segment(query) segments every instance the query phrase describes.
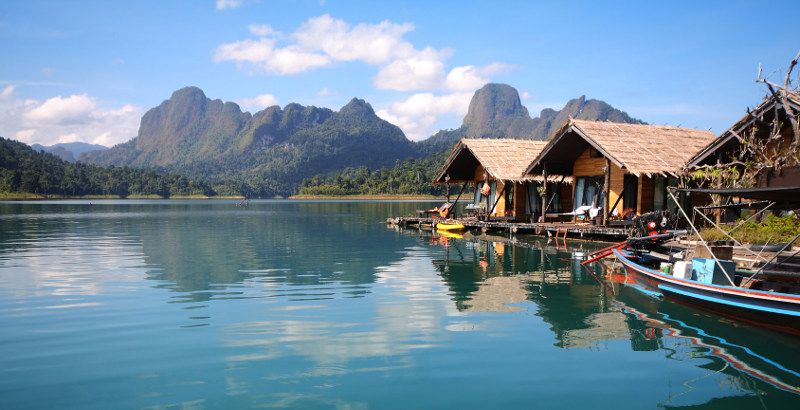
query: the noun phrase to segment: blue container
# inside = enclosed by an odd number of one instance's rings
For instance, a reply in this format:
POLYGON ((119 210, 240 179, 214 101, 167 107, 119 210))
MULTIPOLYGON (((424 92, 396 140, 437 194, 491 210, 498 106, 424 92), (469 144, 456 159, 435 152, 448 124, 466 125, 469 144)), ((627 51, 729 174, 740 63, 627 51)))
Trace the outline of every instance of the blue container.
MULTIPOLYGON (((730 285, 730 282, 723 271, 714 259, 706 258, 695 258, 692 262, 692 269, 693 277, 699 282, 704 284, 725 285, 730 285)), ((735 263, 731 261, 724 261, 720 260, 719 262, 733 279, 735 272, 735 263)))

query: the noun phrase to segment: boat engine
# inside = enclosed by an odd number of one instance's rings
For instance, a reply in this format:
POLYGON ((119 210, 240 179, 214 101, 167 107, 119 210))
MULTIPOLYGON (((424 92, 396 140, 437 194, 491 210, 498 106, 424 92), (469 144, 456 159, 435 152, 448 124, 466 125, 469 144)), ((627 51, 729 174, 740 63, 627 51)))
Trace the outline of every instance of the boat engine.
POLYGON ((668 231, 677 229, 678 215, 667 210, 662 211, 655 211, 643 214, 634 218, 632 227, 629 233, 629 243, 633 238, 637 243, 637 247, 653 248, 657 247, 671 237, 667 235, 668 231), (654 237, 651 239, 641 240, 649 237, 654 237))

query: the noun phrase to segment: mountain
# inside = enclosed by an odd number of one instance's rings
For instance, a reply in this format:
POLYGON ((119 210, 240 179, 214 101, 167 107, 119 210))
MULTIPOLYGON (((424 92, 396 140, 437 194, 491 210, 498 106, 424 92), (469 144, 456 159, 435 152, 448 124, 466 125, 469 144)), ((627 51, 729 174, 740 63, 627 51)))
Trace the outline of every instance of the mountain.
POLYGON ((490 83, 476 91, 470 103, 469 108, 460 128, 453 130, 443 130, 420 143, 421 149, 426 152, 432 152, 454 145, 460 138, 506 138, 547 140, 553 137, 560 127, 570 118, 641 124, 645 122, 630 117, 627 113, 616 109, 603 101, 591 99, 587 101, 585 96, 570 100, 560 111, 548 108, 541 111, 539 117, 531 118, 526 108, 522 105, 517 90, 508 85, 490 83))
POLYGON ((142 117, 138 137, 105 151, 84 153, 79 160, 102 165, 145 167, 211 180, 234 179, 248 181, 258 196, 291 195, 304 178, 345 168, 365 166, 373 169, 392 166, 397 159, 404 159, 415 154, 414 146, 397 127, 379 118, 367 102, 354 98, 337 112, 326 108, 308 107, 292 103, 283 108, 274 106, 253 114, 242 112, 236 103, 208 99, 198 87, 187 87, 173 93, 170 99, 150 110, 142 117))
POLYGON ((304 179, 322 175, 364 167, 374 170, 392 166, 408 158, 446 158, 453 145, 462 137, 548 139, 570 118, 637 123, 641 122, 599 100, 572 99, 559 111, 551 109, 542 110, 539 117, 532 118, 521 103, 517 90, 505 84, 488 84, 475 92, 461 127, 455 130, 441 131, 426 140, 416 143, 409 141, 399 128, 379 118, 368 102, 355 98, 338 111, 292 103, 282 108, 273 106, 252 114, 242 111, 236 103, 208 99, 198 87, 188 87, 175 91, 170 98, 146 112, 141 121, 138 136, 130 141, 103 151, 81 153, 79 160, 105 166, 109 165, 145 168, 211 181, 237 181, 254 196, 290 195, 296 193, 304 179))
POLYGON ((31 148, 37 151, 44 151, 57 156, 63 160, 69 162, 74 162, 79 155, 85 152, 96 150, 105 150, 109 148, 101 145, 90 144, 82 142, 73 142, 71 143, 58 143, 51 146, 43 146, 39 144, 32 144, 31 148))

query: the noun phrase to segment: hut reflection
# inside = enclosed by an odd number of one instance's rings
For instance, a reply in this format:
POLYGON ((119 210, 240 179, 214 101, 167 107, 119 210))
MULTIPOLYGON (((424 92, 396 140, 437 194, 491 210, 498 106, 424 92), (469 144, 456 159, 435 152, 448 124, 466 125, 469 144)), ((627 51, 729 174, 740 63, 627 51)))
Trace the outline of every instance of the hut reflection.
POLYGON ((604 287, 579 264, 582 256, 600 246, 587 242, 575 242, 568 246, 563 242, 542 239, 524 243, 489 235, 473 236, 468 234, 462 239, 435 237, 431 241, 446 246, 445 258, 431 261, 448 287, 457 309, 463 312, 506 312, 530 309, 526 303, 533 303, 537 315, 550 325, 557 339, 556 346, 567 348, 596 346, 601 342, 616 339, 628 340, 630 332, 624 315, 617 310, 611 310, 609 296, 604 287))

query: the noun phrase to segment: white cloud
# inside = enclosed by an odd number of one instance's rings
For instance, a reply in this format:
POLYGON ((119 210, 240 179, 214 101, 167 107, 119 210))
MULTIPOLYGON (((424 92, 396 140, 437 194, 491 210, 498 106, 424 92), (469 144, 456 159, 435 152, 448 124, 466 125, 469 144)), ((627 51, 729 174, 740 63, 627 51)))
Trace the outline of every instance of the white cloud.
POLYGON ((271 59, 267 60, 264 65, 268 71, 280 74, 298 74, 313 68, 328 66, 331 62, 329 58, 325 56, 313 53, 305 52, 297 47, 291 46, 281 49, 276 49, 271 59))
POLYGON ((15 88, 16 90, 16 85, 10 85, 6 87, 0 92, 0 98, 1 98, 5 99, 11 97, 14 93, 15 88))
POLYGON ((31 137, 35 134, 36 130, 34 129, 23 129, 25 130, 20 130, 15 133, 15 139, 22 142, 31 143, 31 137))
POLYGON ((432 127, 438 120, 436 116, 431 115, 427 115, 415 117, 395 115, 386 110, 378 110, 376 115, 390 123, 391 123, 399 127, 410 140, 419 141, 431 135, 430 131, 432 127))
MULTIPOLYGON (((276 31, 269 25, 249 25, 248 30, 253 37, 236 42, 219 45, 214 53, 214 62, 235 62, 239 69, 251 73, 265 73, 279 75, 299 74, 312 69, 336 67, 339 62, 359 61, 378 68, 372 80, 376 89, 416 93, 403 101, 392 103, 390 107, 379 111, 379 116, 400 127, 410 139, 419 139, 429 136, 443 116, 465 115, 473 92, 492 80, 495 75, 512 70, 513 66, 496 62, 483 66, 470 65, 448 68, 445 61, 455 52, 448 48, 437 49, 430 47, 418 48, 404 39, 404 35, 414 30, 413 23, 396 23, 386 20, 376 24, 364 23, 352 24, 326 14, 306 20, 292 33, 285 35, 276 31), (436 97, 433 92, 448 93, 436 97)), ((329 95, 326 87, 316 95, 321 96, 329 95)))
POLYGON ((444 88, 451 91, 463 91, 468 90, 473 91, 490 82, 491 78, 496 75, 511 70, 513 67, 509 65, 498 63, 493 63, 485 67, 465 66, 453 68, 447 76, 444 88))
POLYGON ((467 113, 472 94, 471 92, 464 92, 436 96, 431 93, 424 93, 414 94, 405 101, 392 103, 389 108, 377 111, 377 115, 387 121, 401 128, 410 140, 421 140, 435 133, 434 125, 439 122, 441 116, 462 117, 467 113))
POLYGON ((27 99, 13 98, 13 92, 6 93, 9 87, 3 90, 3 97, 0 101, 0 136, 12 136, 17 140, 30 144, 35 143, 50 145, 60 142, 81 141, 109 146, 124 142, 136 136, 143 111, 140 107, 129 105, 114 109, 100 108, 95 98, 86 94, 74 95, 66 97, 58 96, 42 101, 27 99))
POLYGON ((329 88, 326 87, 316 93, 316 95, 321 97, 326 96, 330 94, 330 92, 329 88))
POLYGON ((256 63, 260 63, 268 60, 271 56, 275 47, 274 39, 262 38, 257 41, 249 39, 239 42, 221 45, 217 49, 214 55, 214 62, 229 61, 256 63))
POLYGON ((431 48, 426 49, 404 59, 396 60, 381 68, 372 83, 379 89, 388 89, 400 91, 409 91, 425 89, 441 89, 446 78, 444 70, 443 54, 431 48))
POLYGON ((76 133, 73 133, 65 135, 61 136, 58 140, 58 143, 64 143, 79 142, 81 141, 81 137, 76 133))
POLYGON ((222 10, 231 8, 237 8, 241 6, 243 4, 241 0, 217 0, 216 3, 216 9, 218 10, 222 10))
POLYGON ((278 105, 278 99, 274 96, 270 94, 263 94, 253 98, 247 99, 243 99, 237 102, 242 108, 249 111, 252 110, 260 110, 271 106, 278 105))
POLYGON ((305 49, 323 52, 331 58, 338 61, 346 61, 359 60, 372 64, 386 63, 395 57, 413 52, 413 46, 402 39, 403 34, 414 29, 410 23, 400 24, 395 24, 388 21, 384 21, 376 25, 362 23, 352 28, 349 23, 332 18, 327 14, 322 16, 311 18, 298 29, 292 36, 296 40, 298 45, 305 49))
POLYGON ((419 116, 427 114, 446 114, 450 113, 462 116, 467 114, 469 103, 473 95, 470 91, 465 93, 456 93, 440 96, 436 96, 431 93, 421 93, 413 95, 405 101, 393 103, 391 107, 391 111, 402 115, 413 116, 419 116))
POLYGON ((270 25, 263 24, 261 25, 252 24, 247 27, 251 34, 258 36, 281 36, 280 32, 275 31, 270 25))
POLYGON ((313 68, 324 66, 330 64, 330 59, 322 55, 306 52, 296 46, 291 46, 283 48, 275 48, 275 39, 267 38, 261 38, 257 40, 249 39, 234 43, 224 44, 218 47, 214 56, 214 62, 235 61, 242 69, 245 63, 249 63, 258 70, 284 75, 289 74, 297 74, 313 68))
POLYGON ((65 124, 85 122, 96 105, 94 99, 85 94, 80 95, 75 95, 65 98, 59 96, 51 98, 34 108, 24 113, 23 118, 29 123, 34 123, 65 124))

